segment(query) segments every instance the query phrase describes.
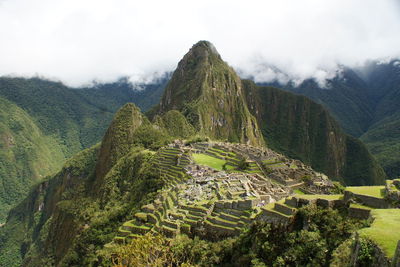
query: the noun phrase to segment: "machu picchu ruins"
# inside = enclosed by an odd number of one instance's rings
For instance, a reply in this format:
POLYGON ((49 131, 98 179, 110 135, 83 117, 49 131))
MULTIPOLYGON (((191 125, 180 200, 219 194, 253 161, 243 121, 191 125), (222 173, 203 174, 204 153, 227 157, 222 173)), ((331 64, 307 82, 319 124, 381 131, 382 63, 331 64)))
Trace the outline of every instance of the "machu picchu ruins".
POLYGON ((168 237, 173 237, 179 234, 186 234, 190 236, 211 237, 217 239, 239 235, 241 231, 255 221, 261 221, 274 224, 291 224, 299 207, 307 205, 315 205, 320 207, 337 209, 346 208, 351 218, 371 220, 374 208, 391 208, 399 204, 399 180, 388 181, 386 186, 376 186, 375 192, 382 191, 382 196, 374 196, 359 192, 359 187, 348 187, 343 194, 333 194, 335 186, 327 176, 314 170, 300 161, 290 159, 267 148, 254 147, 250 145, 221 142, 205 142, 189 143, 178 140, 155 153, 153 166, 167 186, 158 192, 158 196, 154 202, 144 205, 132 220, 125 222, 120 228, 113 242, 122 243, 148 232, 159 232, 168 237))
POLYGON ((225 237, 239 234, 242 228, 257 219, 266 220, 289 220, 295 212, 295 206, 285 205, 291 202, 285 198, 293 195, 295 191, 302 190, 309 193, 322 194, 333 188, 332 182, 324 175, 313 170, 309 167, 297 160, 292 160, 267 148, 259 148, 248 145, 219 142, 201 142, 190 144, 178 140, 173 143, 161 149, 156 153, 153 167, 159 174, 167 186, 159 192, 159 196, 154 202, 142 207, 142 211, 136 214, 134 220, 124 223, 115 241, 119 242, 150 231, 158 231, 164 233, 168 236, 174 236, 179 233, 198 234, 209 232, 216 236, 225 237), (196 161, 196 155, 203 155, 213 161, 221 160, 221 166, 213 168, 196 161), (274 208, 268 207, 274 203, 274 208))

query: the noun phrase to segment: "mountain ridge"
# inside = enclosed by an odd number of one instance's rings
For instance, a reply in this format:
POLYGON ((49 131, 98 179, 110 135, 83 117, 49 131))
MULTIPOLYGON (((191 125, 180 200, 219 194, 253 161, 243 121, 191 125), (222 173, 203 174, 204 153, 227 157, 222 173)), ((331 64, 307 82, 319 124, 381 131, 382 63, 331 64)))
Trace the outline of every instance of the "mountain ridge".
POLYGON ((274 83, 274 86, 286 90, 309 97, 315 101, 325 106, 340 123, 346 132, 362 140, 374 155, 390 177, 395 178, 400 175, 400 152, 398 144, 399 138, 397 129, 400 124, 400 112, 398 104, 400 101, 400 68, 397 59, 386 63, 371 62, 362 68, 354 69, 345 68, 341 74, 333 79, 327 81, 327 88, 322 88, 314 81, 308 80, 297 86, 285 85, 274 83))
MULTIPOLYGON (((229 139, 234 143, 230 146, 256 153, 247 153, 248 158, 237 156, 235 152, 216 147, 214 151, 204 151, 201 156, 207 160, 207 152, 215 157, 214 161, 223 158, 219 168, 228 172, 233 164, 238 176, 229 183, 235 188, 247 170, 248 178, 272 175, 276 171, 274 178, 294 176, 290 185, 307 184, 320 190, 310 177, 298 171, 298 166, 305 165, 294 160, 282 162, 282 157, 273 155, 263 163, 249 160, 251 156, 269 153, 260 150, 266 138, 266 143, 296 154, 300 158, 311 153, 313 159, 320 157, 319 161, 309 161, 320 170, 332 174, 332 178, 341 179, 349 183, 370 184, 383 182, 384 175, 363 144, 344 135, 336 122, 322 106, 304 97, 274 88, 259 87, 249 82, 240 80, 230 67, 216 56, 212 50, 212 65, 217 67, 216 74, 206 75, 211 68, 210 63, 198 73, 200 82, 194 78, 193 83, 187 83, 171 79, 162 102, 166 103, 158 114, 155 108, 149 121, 134 104, 127 104, 121 108, 109 125, 101 143, 83 151, 68 160, 60 172, 34 187, 29 196, 10 212, 6 225, 0 228, 0 241, 1 261, 15 265, 32 266, 72 266, 102 264, 100 255, 107 243, 113 240, 117 232, 128 233, 120 228, 122 222, 132 220, 145 204, 156 202, 160 190, 172 183, 185 182, 187 177, 179 165, 188 160, 187 155, 176 155, 167 149, 179 131, 176 127, 186 127, 186 134, 175 142, 180 145, 199 146, 201 150, 214 140, 229 139), (189 87, 194 91, 189 101, 202 104, 189 111, 186 107, 188 101, 181 96, 174 105, 170 103, 175 90, 180 91, 180 85, 189 87), (225 121, 220 127, 212 117, 219 116, 225 121), (159 161, 160 154, 169 161, 165 163, 159 161), (364 169, 368 171, 367 179, 362 177, 364 169), (349 174, 349 177, 337 177, 336 175, 349 174), (345 173, 349 167, 354 173, 345 173), (209 127, 218 125, 217 130, 209 127), (275 132, 276 136, 271 136, 271 131, 275 132), (223 105, 218 101, 222 97, 223 105), (316 139, 320 142, 309 142, 316 139), (160 168, 154 168, 157 163, 160 168)), ((250 198, 241 203, 253 203, 244 186, 242 191, 220 192, 229 195, 250 198)), ((319 173, 320 179, 329 182, 331 190, 341 190, 339 185, 335 187, 319 173)), ((268 183, 267 190, 281 188, 280 184, 268 183)), ((183 68, 178 67, 177 74, 189 78, 193 74, 179 73, 183 68)), ((210 206, 196 209, 197 214, 203 212, 210 206)), ((258 178, 255 183, 264 183, 266 179, 258 178)), ((149 227, 139 227, 138 232, 149 227)), ((167 198, 164 205, 171 205, 167 198)), ((203 185, 208 181, 198 181, 203 185)), ((197 216, 192 214, 190 221, 197 216)), ((136 228, 130 224, 126 227, 136 228)), ((165 217, 169 214, 158 215, 165 217)), ((215 173, 211 168, 210 173, 215 173)))

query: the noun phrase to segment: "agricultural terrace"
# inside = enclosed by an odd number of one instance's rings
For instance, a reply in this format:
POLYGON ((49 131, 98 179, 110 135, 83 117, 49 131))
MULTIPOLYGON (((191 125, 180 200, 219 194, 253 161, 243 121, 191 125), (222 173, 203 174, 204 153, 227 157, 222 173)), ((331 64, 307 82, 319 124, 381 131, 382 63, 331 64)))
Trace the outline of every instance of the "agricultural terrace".
POLYGON ((369 238, 378 244, 383 250, 389 258, 393 258, 397 244, 400 239, 400 233, 399 229, 400 225, 400 209, 375 209, 371 211, 374 220, 371 226, 367 228, 360 230, 360 235, 369 238))
POLYGON ((383 198, 384 196, 384 192, 385 186, 349 186, 351 187, 346 187, 346 190, 351 192, 355 194, 370 196, 378 198, 383 198))

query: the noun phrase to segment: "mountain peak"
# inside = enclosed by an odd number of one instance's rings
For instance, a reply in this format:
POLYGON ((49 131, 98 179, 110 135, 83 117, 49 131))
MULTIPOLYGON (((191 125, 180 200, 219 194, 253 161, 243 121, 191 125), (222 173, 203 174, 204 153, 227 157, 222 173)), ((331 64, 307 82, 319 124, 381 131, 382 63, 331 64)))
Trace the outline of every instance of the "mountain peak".
POLYGON ((201 40, 192 46, 191 51, 195 52, 206 52, 211 53, 220 57, 220 56, 217 50, 214 45, 210 42, 205 40, 201 40))
POLYGON ((136 130, 144 123, 149 123, 147 119, 142 114, 139 108, 134 103, 127 103, 117 111, 112 122, 106 132, 102 141, 96 171, 96 176, 102 178, 116 162, 120 158, 124 155, 127 154, 134 140, 133 136, 136 130))
POLYGON ((264 142, 255 119, 249 112, 244 96, 242 88, 242 81, 231 67, 225 62, 224 62, 214 46, 209 41, 200 41, 194 45, 179 63, 177 68, 167 86, 158 109, 158 114, 163 114, 170 110, 177 110, 182 112, 188 120, 200 133, 215 139, 259 145, 263 144, 264 142))

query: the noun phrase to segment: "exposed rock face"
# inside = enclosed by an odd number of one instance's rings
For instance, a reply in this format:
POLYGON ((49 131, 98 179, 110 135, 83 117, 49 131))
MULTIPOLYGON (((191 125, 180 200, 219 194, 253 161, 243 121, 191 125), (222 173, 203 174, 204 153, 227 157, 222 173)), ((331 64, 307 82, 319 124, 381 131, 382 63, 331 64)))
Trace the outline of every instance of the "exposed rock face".
POLYGON ((310 165, 315 169, 323 172, 331 178, 342 181, 349 185, 360 185, 383 184, 386 176, 383 170, 361 142, 345 134, 330 114, 320 105, 305 97, 286 92, 272 87, 260 87, 249 81, 243 81, 247 102, 250 111, 257 119, 263 134, 270 147, 292 157, 297 158, 310 165))
POLYGON ((201 41, 195 44, 180 62, 165 90, 165 92, 158 108, 158 114, 162 114, 173 109, 181 111, 188 119, 201 133, 214 139, 227 140, 233 142, 240 142, 255 145, 262 145, 264 142, 256 120, 250 113, 245 102, 242 83, 240 79, 231 67, 230 67, 223 61, 213 45, 205 41, 201 41))
POLYGON ((322 106, 304 97, 269 87, 259 87, 248 81, 242 81, 233 70, 221 58, 212 44, 205 41, 201 41, 193 46, 180 62, 167 87, 161 102, 157 108, 156 114, 162 114, 174 109, 181 111, 190 123, 196 127, 199 133, 208 136, 213 139, 244 143, 258 146, 264 144, 264 138, 270 147, 292 157, 299 159, 332 178, 353 185, 383 184, 386 176, 383 170, 361 142, 345 134, 338 124, 322 106))

